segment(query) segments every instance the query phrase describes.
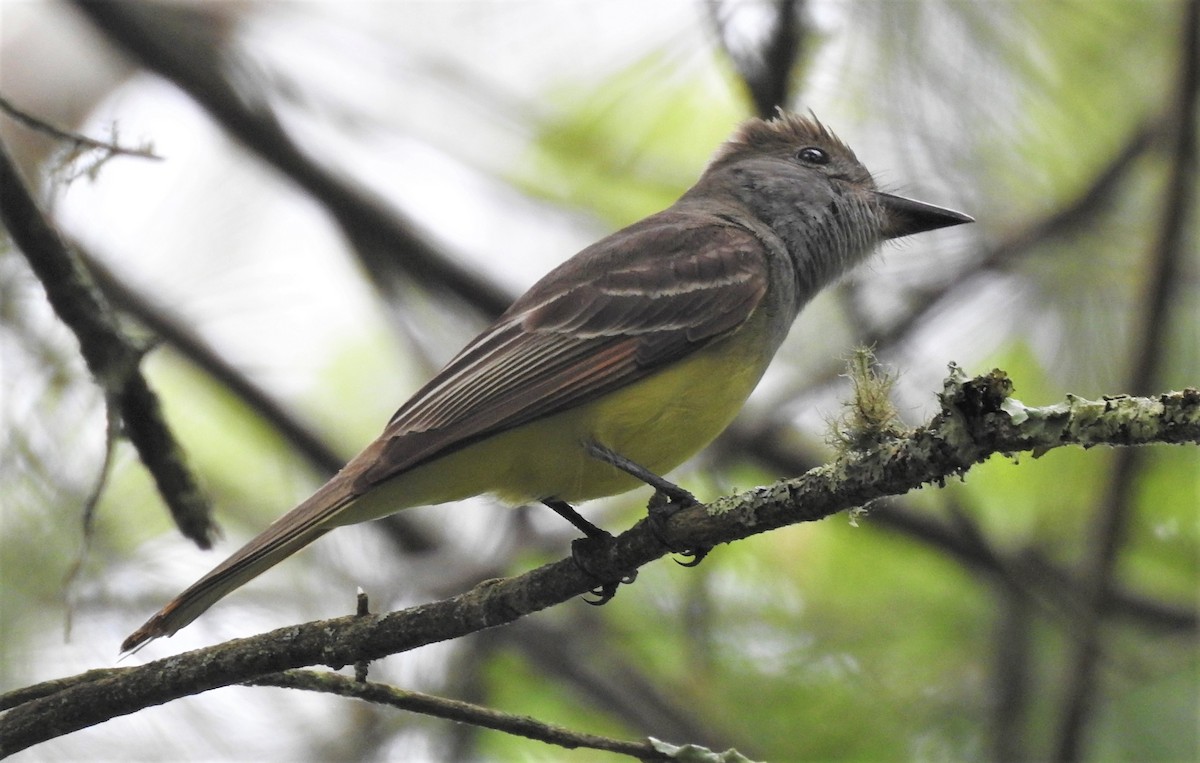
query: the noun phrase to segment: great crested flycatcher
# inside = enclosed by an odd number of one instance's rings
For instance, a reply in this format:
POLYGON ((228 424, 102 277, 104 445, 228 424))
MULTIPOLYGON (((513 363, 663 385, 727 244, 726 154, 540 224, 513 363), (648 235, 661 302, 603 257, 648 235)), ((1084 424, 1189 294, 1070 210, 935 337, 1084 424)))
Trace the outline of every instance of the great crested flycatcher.
POLYGON ((801 308, 822 288, 866 257, 880 241, 973 221, 960 213, 882 192, 851 150, 815 118, 784 113, 769 121, 750 119, 719 149, 697 183, 671 206, 586 248, 542 278, 397 411, 380 436, 314 493, 169 603, 122 643, 125 651, 180 630, 225 595, 335 527, 375 519, 409 507, 442 503, 487 493, 514 504, 538 499, 556 506, 624 492, 641 484, 636 478, 593 455, 596 444, 658 475, 668 472, 707 444, 731 422, 765 371, 801 308))

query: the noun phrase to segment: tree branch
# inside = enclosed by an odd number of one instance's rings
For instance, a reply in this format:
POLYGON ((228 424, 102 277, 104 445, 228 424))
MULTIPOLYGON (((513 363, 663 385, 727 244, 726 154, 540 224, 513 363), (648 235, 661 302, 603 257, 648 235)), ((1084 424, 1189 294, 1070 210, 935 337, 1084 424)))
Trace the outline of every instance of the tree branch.
POLYGON ((162 416, 159 401, 139 369, 142 353, 121 331, 108 304, 94 286, 84 267, 34 200, 6 147, 0 142, 0 219, 39 279, 56 314, 69 327, 80 343, 80 350, 93 377, 104 391, 110 408, 118 413, 125 432, 147 467, 181 532, 202 548, 209 548, 216 530, 207 500, 185 462, 184 455, 162 416))
MULTIPOLYGON (((895 495, 960 474, 993 455, 1030 451, 1037 455, 1068 444, 1085 446, 1200 443, 1200 390, 1190 389, 1149 398, 1117 396, 1093 402, 1072 396, 1059 405, 1032 409, 1009 397, 1013 385, 1001 371, 969 380, 953 365, 940 398, 942 410, 929 424, 865 451, 851 452, 804 475, 678 512, 665 525, 665 541, 672 547, 716 546, 796 523, 814 521, 888 495, 895 495)), ((385 615, 350 616, 288 627, 80 681, 49 695, 28 686, 23 696, 40 696, 0 716, 0 754, 10 754, 51 738, 177 698, 295 668, 320 664, 338 667, 385 656, 502 625, 585 593, 601 580, 619 580, 667 552, 645 518, 605 547, 588 554, 583 566, 569 557, 515 577, 485 582, 458 596, 385 615)))
MULTIPOLYGON (((707 2, 708 17, 721 47, 732 63, 752 100, 756 115, 765 119, 774 115, 777 109, 785 105, 791 95, 794 69, 804 50, 811 32, 799 18, 807 0, 776 0, 772 9, 772 18, 767 28, 753 45, 740 45, 733 39, 729 19, 722 14, 727 10, 715 0, 707 2)), ((730 15, 737 12, 739 4, 731 3, 730 15)))
POLYGON ((518 716, 473 704, 402 689, 379 683, 356 680, 334 673, 299 670, 290 670, 247 681, 247 685, 299 689, 354 698, 426 715, 495 730, 571 749, 584 748, 620 753, 644 760, 668 759, 646 742, 632 742, 577 732, 564 727, 542 722, 527 716, 518 716))

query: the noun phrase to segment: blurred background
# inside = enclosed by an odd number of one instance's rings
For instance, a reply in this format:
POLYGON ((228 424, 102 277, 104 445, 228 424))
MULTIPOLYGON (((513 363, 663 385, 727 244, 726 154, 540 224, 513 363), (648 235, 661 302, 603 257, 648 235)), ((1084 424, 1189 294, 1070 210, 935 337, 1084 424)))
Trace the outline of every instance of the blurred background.
MULTIPOLYGON (((15 108, 66 129, 156 153, 161 162, 81 151, 0 114, 0 136, 135 338, 149 349, 143 365, 225 531, 214 552, 204 552, 177 533, 134 449, 120 439, 107 455, 105 401, 20 253, 0 243, 0 691, 115 663, 119 641, 168 599, 309 492, 379 431, 396 407, 527 285, 587 244, 674 201, 741 119, 780 107, 813 112, 850 144, 884 188, 968 212, 979 222, 894 244, 809 306, 737 425, 673 478, 705 498, 795 475, 828 459, 827 432, 848 394, 842 368, 853 346, 868 344, 899 377, 895 403, 913 425, 929 416, 951 360, 973 374, 1003 367, 1028 405, 1114 393, 1147 394, 1200 384, 1200 256, 1196 252, 1196 1, 976 2, 677 1, 5 4, 0 9, 0 95, 15 108), (101 487, 88 532, 84 508, 101 487)), ((1200 453, 1192 446, 996 458, 948 485, 873 505, 854 522, 843 515, 719 548, 696 570, 659 561, 603 609, 572 602, 505 628, 373 663, 370 677, 596 733, 699 743, 767 760, 1191 760, 1200 755, 1197 608, 1200 582, 1200 453)), ((358 585, 378 612, 420 603, 566 555, 574 530, 541 507, 511 510, 481 499, 337 531, 239 591, 174 638, 153 643, 125 665, 297 622, 351 613, 358 585)), ((237 686, 174 702, 43 744, 19 760, 614 760, 336 698, 237 686)), ((647 494, 587 504, 586 515, 615 532, 642 515, 647 494)))

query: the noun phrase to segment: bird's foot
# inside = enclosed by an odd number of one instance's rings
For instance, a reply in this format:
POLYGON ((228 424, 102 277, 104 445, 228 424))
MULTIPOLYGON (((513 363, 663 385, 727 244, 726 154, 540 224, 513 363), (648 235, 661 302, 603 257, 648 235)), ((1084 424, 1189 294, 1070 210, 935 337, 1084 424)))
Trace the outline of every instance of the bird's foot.
POLYGON ((679 565, 690 568, 699 565, 711 550, 710 546, 680 548, 667 539, 667 522, 679 511, 700 504, 691 493, 672 484, 673 494, 658 487, 647 505, 649 529, 656 539, 673 552, 685 557, 688 561, 675 560, 679 565))
POLYGON ((623 584, 631 584, 638 578, 636 570, 614 581, 609 575, 600 574, 596 568, 605 566, 604 561, 611 551, 614 540, 611 534, 605 533, 604 536, 591 536, 577 539, 571 543, 572 558, 576 566, 587 576, 597 581, 597 585, 588 592, 595 598, 583 600, 589 605, 602 606, 615 597, 619 586, 623 584))
POLYGON ((696 497, 685 489, 654 473, 637 463, 598 443, 590 442, 586 444, 589 455, 620 469, 656 489, 647 507, 651 533, 666 547, 690 560, 685 562, 678 562, 682 567, 696 567, 710 551, 712 547, 680 548, 667 540, 666 525, 670 518, 680 511, 700 504, 696 497))
POLYGON ((586 603, 597 606, 605 604, 615 596, 619 585, 633 583, 637 576, 636 570, 615 580, 609 575, 600 574, 596 569, 605 566, 605 561, 611 553, 614 539, 611 534, 585 519, 568 503, 558 499, 543 499, 542 503, 563 517, 583 533, 585 537, 574 540, 571 545, 573 562, 586 575, 597 581, 597 585, 589 591, 594 599, 583 599, 586 603))

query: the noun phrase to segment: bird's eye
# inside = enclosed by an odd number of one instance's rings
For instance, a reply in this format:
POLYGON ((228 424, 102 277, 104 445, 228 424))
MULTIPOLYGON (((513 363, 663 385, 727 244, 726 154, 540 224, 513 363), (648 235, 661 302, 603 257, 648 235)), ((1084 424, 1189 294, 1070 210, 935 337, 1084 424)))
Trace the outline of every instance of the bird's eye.
POLYGON ((817 165, 826 165, 830 160, 830 154, 821 148, 813 147, 806 147, 801 149, 797 153, 797 157, 806 164, 817 165))

